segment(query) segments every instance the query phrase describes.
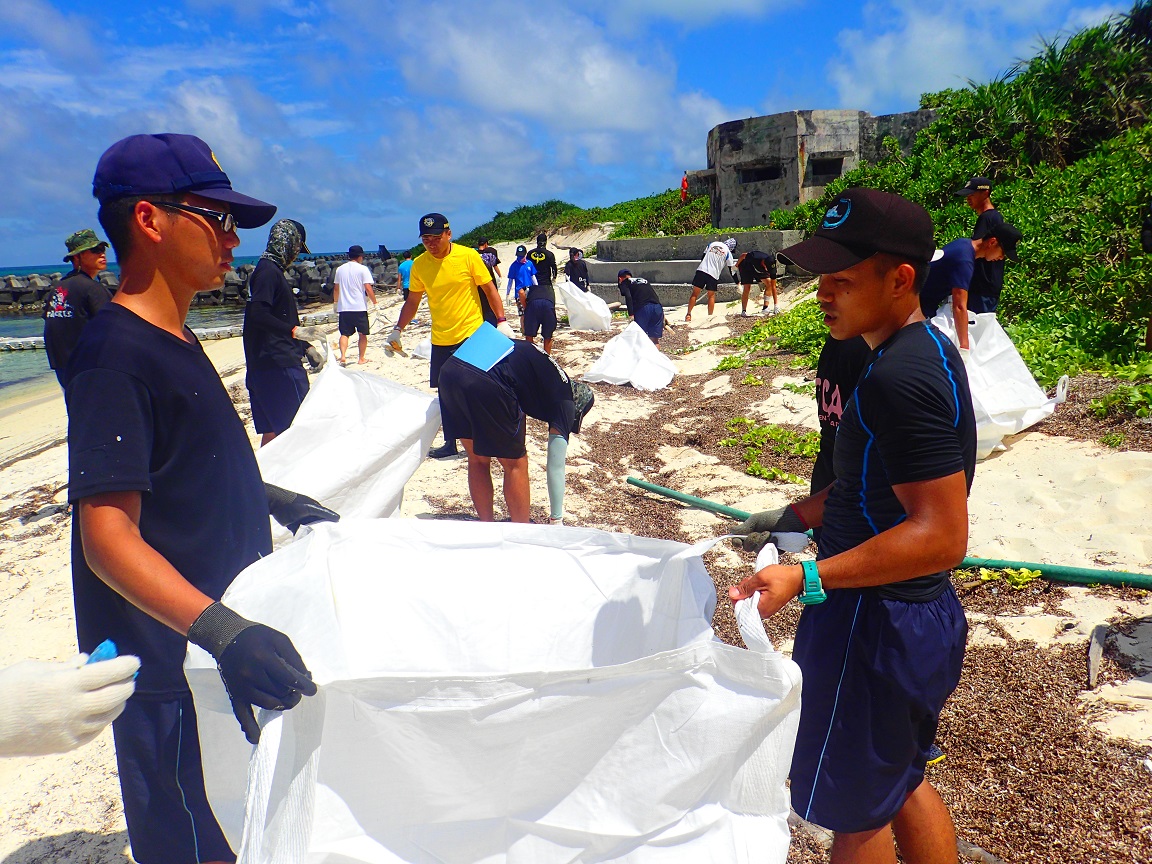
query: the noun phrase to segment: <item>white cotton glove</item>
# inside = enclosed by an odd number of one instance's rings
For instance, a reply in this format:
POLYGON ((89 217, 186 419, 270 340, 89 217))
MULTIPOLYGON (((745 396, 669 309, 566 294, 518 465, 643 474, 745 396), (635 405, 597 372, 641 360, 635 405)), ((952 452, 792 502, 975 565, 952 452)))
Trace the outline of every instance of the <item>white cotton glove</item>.
POLYGON ((398 352, 404 350, 401 341, 401 331, 399 327, 394 327, 386 339, 386 346, 392 350, 398 352))
POLYGON ((516 339, 515 334, 508 322, 506 320, 498 323, 496 329, 505 336, 510 339, 516 339))
POLYGON ((140 666, 138 657, 128 655, 86 665, 87 655, 81 654, 71 660, 63 662, 23 661, 0 671, 0 756, 29 756, 70 751, 92 740, 123 711, 124 704, 134 691, 134 677, 140 666))
POLYGON ((967 366, 971 361, 971 352, 970 348, 957 348, 963 363, 967 366))
POLYGON ((296 326, 292 332, 292 337, 305 342, 322 341, 325 339, 325 334, 319 327, 309 326, 296 326))

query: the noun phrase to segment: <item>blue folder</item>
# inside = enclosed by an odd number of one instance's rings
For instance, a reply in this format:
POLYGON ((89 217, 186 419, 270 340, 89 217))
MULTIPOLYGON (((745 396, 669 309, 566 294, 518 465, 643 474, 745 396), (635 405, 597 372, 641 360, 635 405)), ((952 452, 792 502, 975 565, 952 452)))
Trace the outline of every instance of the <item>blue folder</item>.
POLYGON ((482 371, 488 371, 497 363, 513 352, 514 342, 485 321, 477 331, 456 350, 454 356, 482 371))

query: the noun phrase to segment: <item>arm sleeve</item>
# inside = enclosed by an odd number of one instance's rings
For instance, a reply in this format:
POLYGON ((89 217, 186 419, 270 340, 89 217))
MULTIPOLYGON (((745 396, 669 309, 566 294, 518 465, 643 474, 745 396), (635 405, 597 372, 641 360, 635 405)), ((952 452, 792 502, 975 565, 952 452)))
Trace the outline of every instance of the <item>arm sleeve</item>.
POLYGON ((946 365, 936 374, 911 378, 905 374, 900 381, 891 380, 891 374, 882 372, 869 376, 858 384, 856 395, 861 418, 874 439, 889 481, 892 485, 938 479, 966 469, 959 432, 961 407, 959 390, 949 379, 954 373, 946 365))
POLYGON ((272 313, 270 304, 262 301, 250 300, 248 312, 248 324, 260 330, 276 333, 280 333, 290 338, 294 327, 289 323, 278 318, 272 313))
POLYGON ((154 431, 151 403, 147 390, 138 379, 121 372, 104 369, 94 369, 80 373, 68 384, 67 399, 69 421, 68 444, 69 466, 69 500, 74 501, 105 492, 151 491, 150 465, 154 431))

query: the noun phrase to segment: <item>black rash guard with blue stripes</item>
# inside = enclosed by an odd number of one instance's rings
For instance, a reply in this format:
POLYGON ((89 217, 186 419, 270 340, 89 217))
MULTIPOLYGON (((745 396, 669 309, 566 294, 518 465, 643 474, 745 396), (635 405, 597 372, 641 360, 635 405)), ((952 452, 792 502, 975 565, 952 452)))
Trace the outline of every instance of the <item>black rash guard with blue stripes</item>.
MULTIPOLYGON (((976 428, 967 376, 957 350, 945 335, 925 321, 904 326, 874 351, 844 411, 837 434, 834 461, 836 479, 825 505, 818 557, 823 559, 855 547, 869 538, 899 524, 907 515, 891 487, 901 484, 938 479, 963 470, 970 491, 976 462, 976 428)), ((940 572, 877 587, 883 597, 916 602, 930 601, 943 592, 949 574, 940 572)), ((882 569, 886 562, 878 560, 874 565, 882 569)))

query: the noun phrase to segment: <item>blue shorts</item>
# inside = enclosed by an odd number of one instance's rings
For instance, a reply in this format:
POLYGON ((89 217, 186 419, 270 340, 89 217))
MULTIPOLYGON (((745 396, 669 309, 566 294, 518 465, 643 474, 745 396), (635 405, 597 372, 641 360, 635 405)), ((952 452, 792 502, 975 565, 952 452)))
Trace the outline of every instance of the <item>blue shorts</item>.
POLYGON ((526 338, 535 338, 539 331, 544 340, 551 340, 557 325, 555 304, 545 299, 529 300, 526 306, 523 322, 524 334, 526 338))
POLYGON ((660 303, 646 303, 635 310, 634 319, 651 339, 656 340, 662 337, 664 325, 664 309, 660 303))
POLYGON ((911 792, 920 785, 942 707, 960 680, 967 630, 965 615, 950 583, 937 599, 918 603, 882 598, 876 589, 829 591, 825 603, 804 608, 797 630, 793 658, 803 671, 803 693, 799 731, 790 772, 792 808, 802 817, 832 831, 852 833, 876 829, 891 822, 911 792))
POLYGON ((126 819, 133 859, 141 864, 191 864, 208 861, 235 861, 235 857, 208 804, 204 787, 196 720, 191 695, 176 700, 152 701, 136 697, 129 699, 123 713, 113 723, 116 756, 126 819))
POLYGON ((309 389, 307 375, 301 366, 289 367, 249 367, 246 376, 246 385, 249 392, 254 425, 257 432, 280 434, 289 428, 309 389))
POLYGON ((526 429, 525 416, 514 393, 506 386, 491 375, 455 357, 450 357, 444 363, 439 375, 439 398, 445 439, 470 439, 474 454, 491 458, 518 459, 526 455, 525 439, 526 429))

